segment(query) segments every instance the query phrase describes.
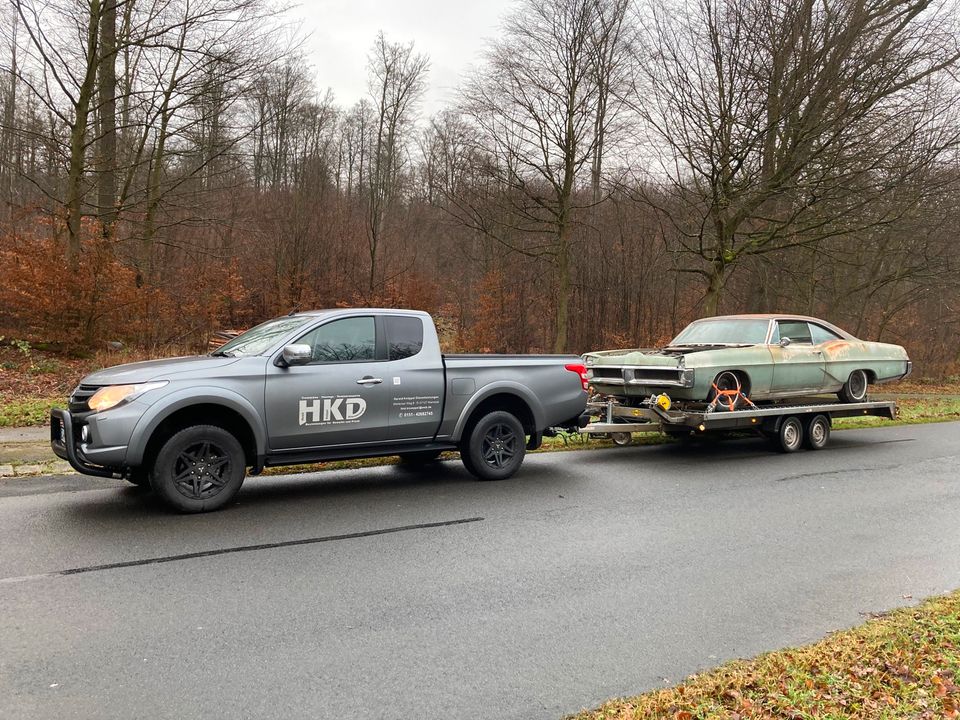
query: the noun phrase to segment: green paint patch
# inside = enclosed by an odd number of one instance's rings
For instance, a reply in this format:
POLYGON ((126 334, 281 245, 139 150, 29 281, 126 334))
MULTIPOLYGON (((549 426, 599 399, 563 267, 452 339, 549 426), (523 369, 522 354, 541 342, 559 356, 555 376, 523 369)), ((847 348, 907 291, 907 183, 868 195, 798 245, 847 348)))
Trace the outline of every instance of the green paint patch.
POLYGON ((865 624, 849 630, 837 632, 812 645, 765 654, 751 660, 738 660, 687 678, 682 684, 624 699, 613 700, 596 709, 573 716, 576 720, 740 720, 821 718, 863 720, 904 718, 923 719, 960 718, 960 590, 948 595, 927 600, 920 605, 876 616, 865 624))

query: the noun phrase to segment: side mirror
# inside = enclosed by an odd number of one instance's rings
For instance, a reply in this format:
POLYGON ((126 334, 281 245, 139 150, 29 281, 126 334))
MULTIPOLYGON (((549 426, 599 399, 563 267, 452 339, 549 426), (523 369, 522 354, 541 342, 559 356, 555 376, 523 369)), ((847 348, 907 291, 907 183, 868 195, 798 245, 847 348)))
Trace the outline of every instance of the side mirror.
POLYGON ((307 344, 291 344, 284 347, 282 351, 282 361, 285 366, 293 366, 309 364, 312 360, 312 347, 307 344))
POLYGON ((788 337, 784 337, 780 339, 779 345, 782 347, 786 347, 790 345, 792 340, 788 337))

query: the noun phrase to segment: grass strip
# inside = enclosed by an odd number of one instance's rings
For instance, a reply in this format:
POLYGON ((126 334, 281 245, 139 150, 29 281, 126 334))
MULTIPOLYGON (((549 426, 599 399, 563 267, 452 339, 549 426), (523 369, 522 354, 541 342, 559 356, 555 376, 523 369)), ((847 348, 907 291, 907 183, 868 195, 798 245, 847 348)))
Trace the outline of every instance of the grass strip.
POLYGON ((738 660, 690 677, 680 685, 606 703, 599 708, 572 716, 577 720, 756 720, 774 718, 793 720, 813 718, 863 720, 958 718, 960 707, 960 590, 948 595, 929 599, 921 604, 877 616, 860 626, 831 634, 816 644, 764 654, 752 660, 738 660))

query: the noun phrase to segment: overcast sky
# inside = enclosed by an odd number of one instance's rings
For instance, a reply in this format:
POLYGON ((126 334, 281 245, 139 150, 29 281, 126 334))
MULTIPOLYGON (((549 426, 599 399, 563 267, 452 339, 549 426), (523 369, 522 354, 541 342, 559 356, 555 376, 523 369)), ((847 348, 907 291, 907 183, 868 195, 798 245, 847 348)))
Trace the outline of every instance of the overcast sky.
POLYGON ((298 29, 309 36, 305 50, 315 69, 319 89, 331 88, 339 105, 350 106, 367 93, 366 80, 367 55, 379 30, 383 30, 390 42, 414 42, 417 50, 427 54, 431 61, 428 92, 421 113, 431 114, 447 104, 464 71, 479 59, 485 40, 496 34, 500 18, 513 5, 513 0, 303 0, 293 13, 303 23, 298 29))

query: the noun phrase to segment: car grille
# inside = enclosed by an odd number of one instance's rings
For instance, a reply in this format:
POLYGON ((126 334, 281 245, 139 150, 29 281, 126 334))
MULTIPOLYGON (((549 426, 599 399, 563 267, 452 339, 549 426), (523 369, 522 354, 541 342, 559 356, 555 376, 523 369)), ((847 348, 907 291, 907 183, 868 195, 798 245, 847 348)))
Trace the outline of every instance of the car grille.
POLYGON ((613 368, 593 367, 591 370, 593 378, 600 379, 622 379, 622 368, 613 368))
POLYGON ((652 384, 665 381, 675 383, 680 382, 680 371, 676 369, 667 369, 641 368, 633 370, 628 368, 623 370, 623 377, 625 381, 641 383, 648 382, 652 384))
POLYGON ((75 413, 88 412, 90 409, 88 402, 91 397, 100 389, 101 386, 80 384, 73 392, 69 398, 68 404, 70 411, 75 413))

